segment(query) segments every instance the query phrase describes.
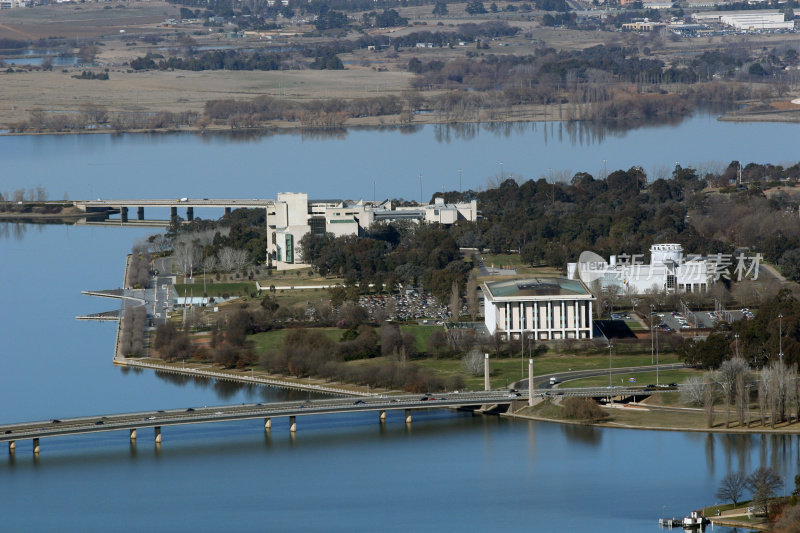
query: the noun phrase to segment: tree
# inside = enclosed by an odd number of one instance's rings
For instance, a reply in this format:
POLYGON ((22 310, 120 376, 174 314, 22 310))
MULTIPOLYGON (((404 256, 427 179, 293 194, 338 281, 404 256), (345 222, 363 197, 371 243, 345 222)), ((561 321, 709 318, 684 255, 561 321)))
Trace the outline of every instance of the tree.
POLYGON ((449 305, 451 316, 451 322, 458 322, 460 317, 461 309, 461 301, 458 284, 455 280, 452 283, 450 300, 449 305))
POLYGON ((482 14, 488 13, 483 3, 479 0, 472 0, 467 3, 466 8, 466 12, 471 15, 482 14))
POLYGON ((462 364, 466 371, 475 376, 483 374, 484 370, 484 355, 477 349, 471 349, 462 359, 462 364))
POLYGON ((426 348, 429 353, 430 354, 438 356, 444 352, 448 346, 448 340, 444 331, 440 328, 436 328, 429 337, 426 344, 426 348))
POLYGON ((748 487, 748 478, 741 472, 731 472, 721 480, 719 489, 716 493, 716 497, 725 501, 729 500, 736 506, 745 489, 748 487))
POLYGON ((432 12, 432 15, 443 16, 448 14, 448 10, 446 2, 442 1, 437 1, 434 8, 432 12))
POLYGON ((478 289, 477 279, 473 272, 469 277, 466 288, 466 292, 467 308, 470 315, 470 319, 477 322, 479 314, 478 289))
POLYGON ((767 513, 768 508, 767 504, 769 499, 773 497, 783 484, 782 478, 774 469, 762 466, 748 476, 746 482, 748 488, 752 491, 753 495, 752 499, 757 511, 763 514, 767 513))

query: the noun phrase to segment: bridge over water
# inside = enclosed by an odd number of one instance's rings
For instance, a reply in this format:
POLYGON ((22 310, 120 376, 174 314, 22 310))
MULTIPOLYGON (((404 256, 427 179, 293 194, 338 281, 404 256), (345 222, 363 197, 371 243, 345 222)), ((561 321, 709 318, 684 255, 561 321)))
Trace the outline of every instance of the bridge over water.
POLYGON ((157 199, 111 199, 79 200, 73 202, 75 207, 87 213, 100 212, 119 212, 121 222, 128 222, 128 212, 130 207, 135 207, 137 211, 137 220, 145 223, 145 207, 158 208, 170 208, 170 220, 177 218, 179 208, 186 208, 186 220, 194 220, 194 208, 222 208, 227 215, 232 209, 243 208, 261 208, 266 209, 274 205, 275 199, 228 199, 194 198, 183 197, 185 198, 157 199))
MULTIPOLYGON (((322 400, 248 404, 228 406, 176 409, 90 416, 0 425, 0 442, 8 442, 10 453, 14 453, 17 440, 32 440, 34 454, 39 454, 41 438, 127 430, 131 440, 136 440, 138 430, 153 428, 155 443, 161 443, 163 427, 191 424, 224 422, 257 419, 264 419, 264 430, 270 430, 273 418, 289 418, 289 432, 297 432, 297 417, 305 417, 367 411, 377 412, 380 421, 384 422, 388 411, 403 411, 405 423, 411 424, 413 410, 443 408, 490 411, 504 408, 515 402, 529 404, 529 397, 526 391, 517 392, 504 390, 438 394, 434 395, 357 396, 322 400)), ((602 388, 578 388, 534 389, 534 397, 559 396, 610 397, 642 396, 665 391, 622 387, 602 388)))

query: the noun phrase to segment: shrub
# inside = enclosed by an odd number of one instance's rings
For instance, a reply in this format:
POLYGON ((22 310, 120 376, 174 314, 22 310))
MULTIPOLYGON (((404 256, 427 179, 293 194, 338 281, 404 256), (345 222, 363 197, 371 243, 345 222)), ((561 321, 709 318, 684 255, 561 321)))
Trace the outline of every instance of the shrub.
POLYGON ((565 418, 595 422, 605 419, 606 415, 597 403, 593 399, 587 398, 579 398, 571 397, 564 400, 564 414, 565 418))

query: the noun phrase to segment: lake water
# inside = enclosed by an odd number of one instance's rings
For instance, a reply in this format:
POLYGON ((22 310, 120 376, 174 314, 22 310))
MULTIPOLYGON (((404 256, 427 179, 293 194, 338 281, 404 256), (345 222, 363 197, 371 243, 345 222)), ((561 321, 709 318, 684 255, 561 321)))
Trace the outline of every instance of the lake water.
POLYGON ((765 163, 797 163, 800 124, 739 123, 719 122, 712 116, 700 115, 677 124, 641 128, 624 132, 580 125, 546 124, 423 126, 410 133, 401 129, 360 129, 342 133, 293 133, 239 138, 228 135, 117 135, 24 136, 0 138, 0 159, 3 163, 0 192, 42 184, 53 199, 69 198, 200 197, 274 198, 278 191, 307 192, 311 198, 403 198, 416 201, 420 196, 420 173, 423 199, 427 201, 435 191, 459 189, 459 168, 463 190, 485 186, 487 179, 512 176, 555 178, 584 170, 598 177, 615 169, 641 165, 651 177, 670 172, 677 161, 684 166, 726 166, 732 160, 765 163))
MULTIPOLYGON (((0 529, 11 531, 310 531, 495 531, 505 529, 636 532, 656 530, 658 516, 682 516, 695 507, 713 503, 719 480, 732 470, 750 471, 764 464, 780 470, 790 491, 800 455, 798 436, 747 436, 589 428, 481 417, 435 410, 416 414, 409 429, 396 413, 383 425, 370 413, 299 419, 299 433, 291 437, 286 420, 277 419, 266 436, 260 421, 164 428, 164 443, 157 448, 149 431, 141 431, 137 446, 130 446, 126 432, 43 440, 41 457, 34 459, 28 441, 20 441, 15 456, 0 448, 0 529)), ((571 169, 602 154, 610 167, 635 165, 633 154, 648 153, 639 143, 624 151, 625 136, 574 144, 551 137, 542 145, 543 126, 504 136, 479 129, 473 138, 440 140, 432 127, 409 136, 397 131, 350 132, 345 139, 307 138, 296 134, 243 141, 203 136, 57 136, 0 138, 0 191, 43 184, 53 195, 88 196, 270 196, 281 190, 303 190, 314 196, 354 196, 360 180, 381 168, 386 195, 412 197, 419 192, 415 164, 431 175, 449 173, 471 160, 477 169, 463 184, 475 187, 494 171, 502 153, 506 173, 538 161, 524 146, 548 152, 550 165, 572 152, 571 169), (387 177, 408 175, 411 186, 387 177)), ((182 379, 120 369, 111 364, 115 330, 113 324, 77 322, 74 316, 114 308, 113 302, 82 296, 80 290, 119 287, 130 244, 153 230, 5 224, 0 224, 0 319, 3 347, 0 351, 0 422, 43 420, 80 415, 301 398, 305 393, 182 379)), ((716 158, 777 162, 788 144, 784 126, 754 125, 765 151, 749 150, 747 157, 722 150, 724 142, 705 132, 716 158)), ((628 142, 674 137, 681 142, 661 145, 644 165, 656 164, 655 153, 689 162, 693 156, 683 137, 688 130, 630 131, 628 142)), ((721 125, 706 119, 693 119, 715 131, 721 125)))

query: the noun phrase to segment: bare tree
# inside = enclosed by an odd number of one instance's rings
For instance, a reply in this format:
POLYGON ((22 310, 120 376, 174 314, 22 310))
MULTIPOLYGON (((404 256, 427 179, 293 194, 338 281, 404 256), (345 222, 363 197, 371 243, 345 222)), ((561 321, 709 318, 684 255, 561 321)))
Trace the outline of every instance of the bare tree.
POLYGON ((219 261, 215 255, 210 255, 204 257, 202 261, 202 267, 205 272, 214 272, 217 268, 219 261))
POLYGON ((176 241, 173 251, 173 257, 179 268, 183 271, 186 276, 190 276, 194 266, 199 266, 201 255, 201 248, 194 243, 184 240, 176 241))
POLYGON ((762 369, 759 375, 758 382, 758 392, 759 414, 761 425, 764 426, 766 422, 766 416, 768 401, 768 385, 769 377, 766 369, 762 369))
POLYGON ((235 249, 233 255, 233 266, 237 273, 246 267, 249 263, 249 259, 248 254, 246 250, 239 249, 235 249))
POLYGON ((452 284, 451 291, 450 301, 449 305, 451 316, 451 322, 458 322, 460 317, 461 307, 461 299, 459 291, 458 283, 454 280, 452 284))
POLYGON ((783 484, 781 476, 772 468, 762 466, 752 473, 747 478, 747 485, 753 493, 752 501, 760 513, 766 514, 768 510, 768 500, 774 496, 777 490, 781 488, 783 484))
POLYGON ((714 427, 714 382, 710 375, 708 375, 707 383, 704 392, 704 406, 708 428, 714 427))
POLYGON ((716 493, 716 497, 725 501, 729 500, 736 506, 745 489, 748 487, 748 478, 741 472, 731 472, 722 479, 719 489, 716 493))
POLYGON ((164 234, 157 234, 149 237, 150 244, 154 252, 164 252, 170 250, 172 247, 172 239, 164 234))
POLYGON ((472 375, 477 376, 483 374, 484 370, 484 355, 477 349, 471 349, 462 359, 462 366, 472 375))
POLYGON ((469 278, 466 287, 466 293, 467 307, 472 321, 477 321, 479 316, 478 287, 477 279, 473 271, 469 278))
MULTIPOLYGON (((739 390, 737 386, 740 380, 738 376, 750 374, 747 364, 741 356, 736 356, 731 359, 724 361, 715 375, 716 379, 722 390, 726 413, 726 428, 730 427, 730 408, 731 404, 738 400, 739 396, 745 394, 745 390, 739 390)), ((744 418, 743 412, 740 421, 744 418)), ((744 380, 742 380, 742 389, 744 384, 744 380)))
POLYGON ((706 388, 709 386, 704 379, 693 375, 682 383, 680 389, 681 401, 690 405, 699 406, 704 405, 706 388))
POLYGON ((248 262, 247 251, 228 247, 224 247, 219 251, 218 256, 220 269, 224 271, 229 272, 236 270, 238 273, 248 262))

